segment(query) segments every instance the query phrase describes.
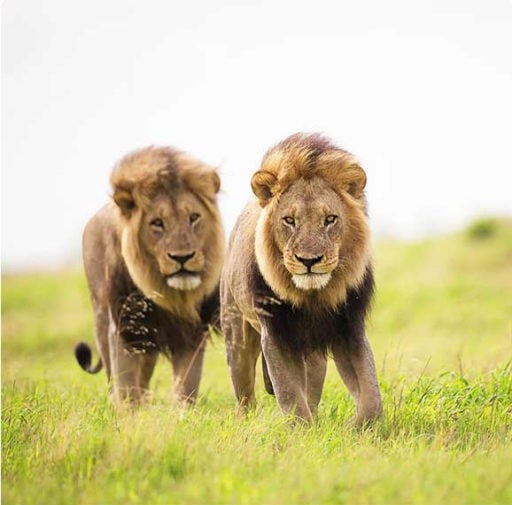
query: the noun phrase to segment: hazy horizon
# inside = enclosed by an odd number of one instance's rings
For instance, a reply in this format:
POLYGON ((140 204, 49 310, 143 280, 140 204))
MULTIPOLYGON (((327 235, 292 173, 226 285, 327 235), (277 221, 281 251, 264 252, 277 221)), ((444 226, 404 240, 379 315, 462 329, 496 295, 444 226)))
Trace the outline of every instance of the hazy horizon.
POLYGON ((52 267, 79 260, 81 232, 89 217, 109 199, 109 174, 114 163, 128 151, 150 144, 176 146, 220 168, 223 188, 219 201, 227 234, 250 194, 249 181, 267 148, 295 131, 321 131, 358 157, 367 173, 371 225, 376 236, 386 235, 410 239, 460 228, 481 215, 511 216, 512 122, 512 3, 506 2, 449 1, 336 2, 246 1, 194 1, 176 5, 162 0, 144 4, 133 0, 81 3, 64 1, 6 0, 2 5, 2 264, 6 271, 52 267))

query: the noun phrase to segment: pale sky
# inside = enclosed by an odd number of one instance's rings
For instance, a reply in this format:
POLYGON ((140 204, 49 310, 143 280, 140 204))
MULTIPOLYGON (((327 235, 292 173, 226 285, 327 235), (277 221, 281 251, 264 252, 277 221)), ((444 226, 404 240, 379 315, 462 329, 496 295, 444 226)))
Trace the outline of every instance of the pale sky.
POLYGON ((267 148, 296 131, 321 131, 358 156, 367 173, 371 224, 375 233, 411 238, 458 228, 480 214, 512 214, 512 3, 504 0, 443 0, 263 1, 17 0, 5 0, 2 5, 2 261, 4 269, 37 268, 79 261, 81 234, 87 219, 109 199, 109 172, 116 161, 128 151, 150 144, 173 145, 219 167, 223 186, 220 202, 227 233, 250 194, 249 181, 267 148))

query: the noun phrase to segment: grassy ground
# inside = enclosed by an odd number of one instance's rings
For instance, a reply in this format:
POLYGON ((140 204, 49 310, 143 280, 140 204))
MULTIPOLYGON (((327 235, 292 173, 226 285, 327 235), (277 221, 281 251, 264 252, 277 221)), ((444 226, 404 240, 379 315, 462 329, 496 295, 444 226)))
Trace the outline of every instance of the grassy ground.
POLYGON ((316 425, 308 429, 293 427, 279 414, 274 398, 264 394, 260 377, 258 384, 259 407, 246 418, 237 416, 221 340, 214 340, 209 348, 198 408, 181 414, 171 405, 171 366, 162 359, 153 382, 154 401, 138 413, 116 413, 108 402, 104 376, 86 376, 73 361, 72 348, 78 340, 92 341, 92 317, 83 275, 79 272, 48 275, 8 276, 3 279, 2 308, 2 499, 4 504, 47 503, 57 504, 200 503, 266 504, 309 503, 486 503, 512 504, 512 223, 483 221, 458 234, 410 244, 387 241, 376 245, 377 295, 369 329, 376 357, 385 405, 385 418, 370 430, 356 432, 348 423, 354 406, 331 365, 316 425))

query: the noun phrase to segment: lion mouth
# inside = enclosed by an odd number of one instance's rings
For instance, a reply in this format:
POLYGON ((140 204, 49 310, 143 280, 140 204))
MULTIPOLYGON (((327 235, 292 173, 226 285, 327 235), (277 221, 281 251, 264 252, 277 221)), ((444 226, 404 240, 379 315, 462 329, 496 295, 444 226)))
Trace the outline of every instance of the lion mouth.
POLYGON ((177 272, 166 277, 166 282, 169 287, 179 290, 186 291, 194 289, 198 287, 202 283, 201 278, 199 273, 190 271, 185 269, 182 269, 177 272))
POLYGON ((295 286, 300 289, 305 290, 318 290, 323 288, 327 285, 331 278, 331 273, 317 273, 309 272, 302 274, 296 274, 292 275, 292 280, 295 286))

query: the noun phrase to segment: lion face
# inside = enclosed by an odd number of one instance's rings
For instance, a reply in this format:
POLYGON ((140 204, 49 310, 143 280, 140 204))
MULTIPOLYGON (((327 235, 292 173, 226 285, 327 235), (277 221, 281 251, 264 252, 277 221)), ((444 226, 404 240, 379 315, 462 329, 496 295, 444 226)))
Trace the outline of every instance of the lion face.
POLYGON ((190 156, 170 148, 147 148, 133 153, 121 161, 112 174, 113 198, 118 207, 122 255, 132 280, 145 295, 167 310, 184 315, 197 315, 197 305, 215 289, 219 279, 224 253, 224 234, 216 199, 220 186, 220 180, 215 170, 190 156))
POLYGON ((177 290, 187 291, 197 288, 201 283, 205 265, 205 257, 204 253, 206 233, 205 215, 207 211, 202 205, 198 198, 188 192, 176 195, 174 199, 165 194, 158 195, 143 212, 140 231, 141 241, 148 255, 153 258, 155 265, 168 286, 177 290))
POLYGON ((334 270, 338 267, 340 259, 339 254, 341 242, 344 216, 344 209, 337 194, 325 182, 317 177, 309 181, 300 180, 291 186, 280 198, 273 212, 273 227, 277 246, 282 253, 283 263, 295 286, 302 290, 314 290, 324 288, 330 281, 334 270))

